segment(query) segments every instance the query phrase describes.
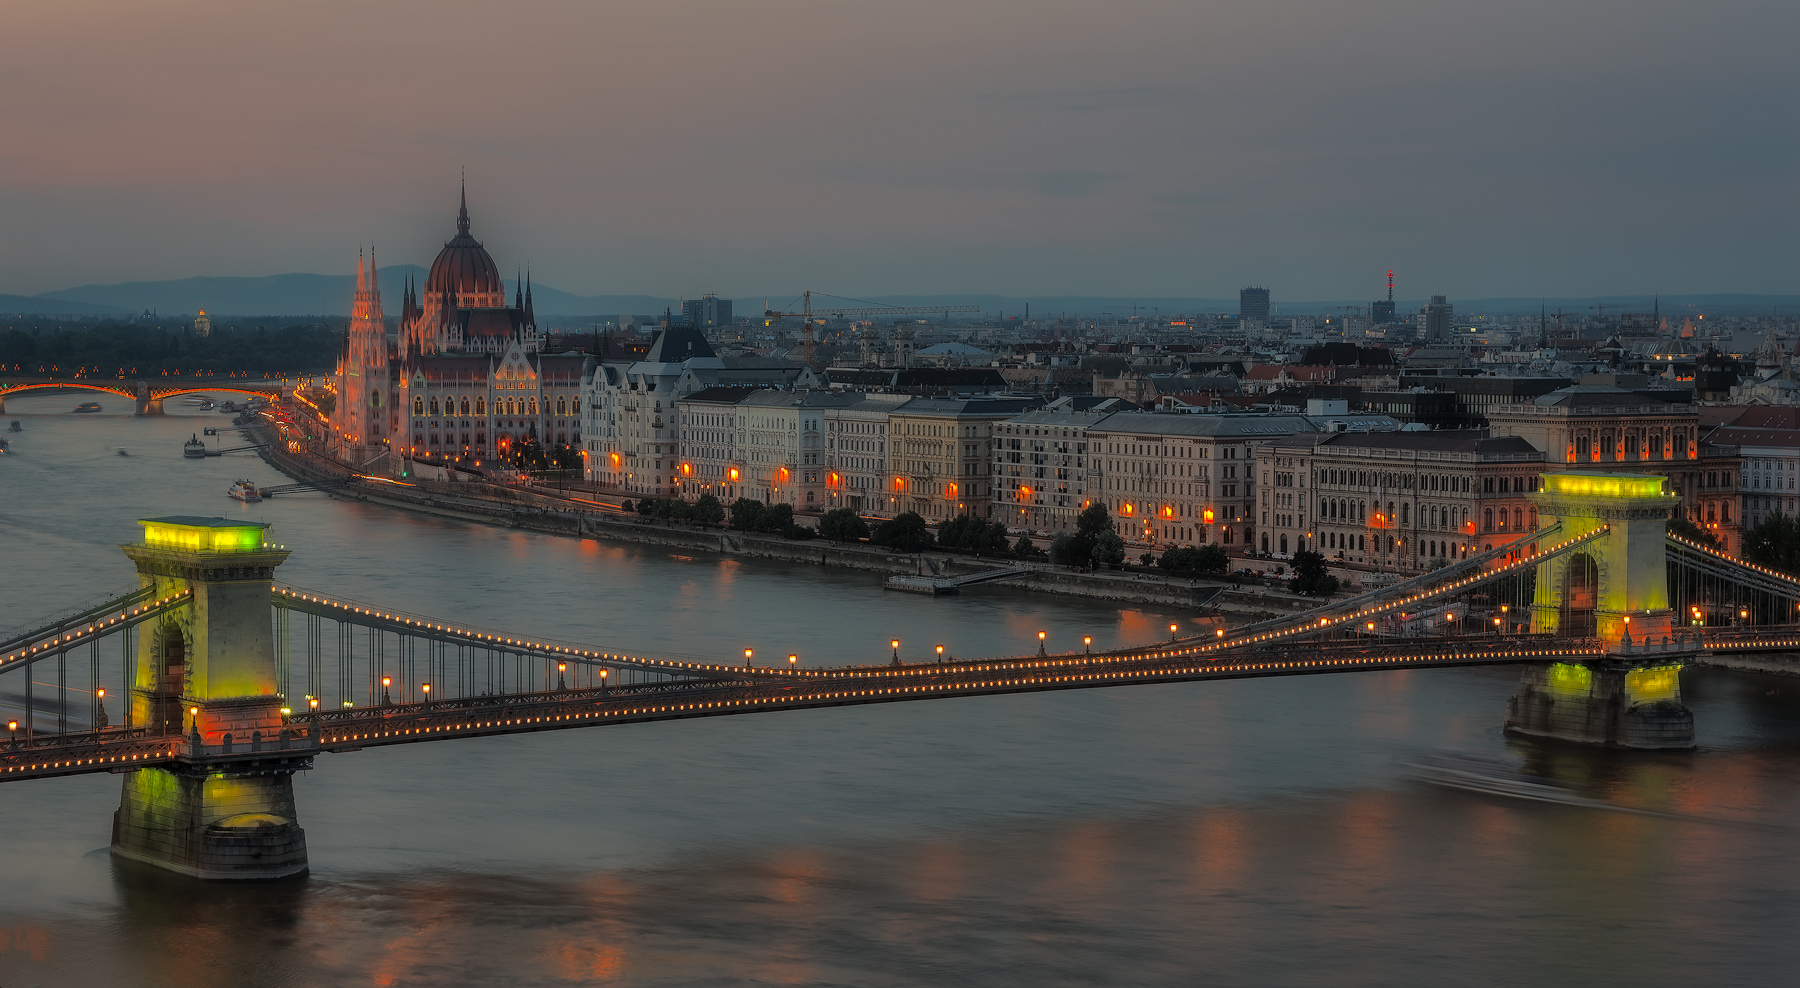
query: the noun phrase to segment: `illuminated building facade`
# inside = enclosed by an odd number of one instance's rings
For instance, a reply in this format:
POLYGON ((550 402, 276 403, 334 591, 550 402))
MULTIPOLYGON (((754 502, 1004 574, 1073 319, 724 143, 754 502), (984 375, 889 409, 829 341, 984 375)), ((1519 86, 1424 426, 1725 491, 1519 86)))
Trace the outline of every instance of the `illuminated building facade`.
POLYGON ((1022 528, 1035 532, 1074 532, 1079 514, 1092 504, 1089 492, 1089 429, 1107 417, 1107 413, 1058 410, 1042 410, 1023 413, 996 425, 993 476, 995 518, 1014 528, 1022 528))
POLYGON ((894 409, 889 418, 891 472, 887 488, 896 512, 914 511, 931 523, 965 514, 982 519, 993 518, 992 446, 997 425, 1040 403, 1037 399, 991 398, 952 399, 944 398, 918 398, 894 409))
POLYGON ((1459 560, 1537 529, 1539 520, 1530 496, 1539 489, 1546 464, 1544 454, 1519 437, 1490 438, 1480 430, 1367 433, 1300 433, 1257 449, 1258 516, 1264 526, 1258 537, 1257 550, 1282 558, 1306 548, 1335 561, 1399 572, 1423 571, 1439 560, 1459 560))
POLYGON ((457 219, 457 233, 439 252, 422 287, 406 286, 394 339, 388 335, 373 254, 359 261, 352 318, 336 371, 337 405, 331 416, 335 452, 346 462, 361 469, 398 476, 414 473, 421 465, 483 467, 508 457, 528 441, 547 447, 581 445, 583 378, 593 372, 585 354, 545 354, 535 318, 529 285, 515 286, 515 304, 508 306, 498 269, 485 247, 471 235, 465 193, 457 219))

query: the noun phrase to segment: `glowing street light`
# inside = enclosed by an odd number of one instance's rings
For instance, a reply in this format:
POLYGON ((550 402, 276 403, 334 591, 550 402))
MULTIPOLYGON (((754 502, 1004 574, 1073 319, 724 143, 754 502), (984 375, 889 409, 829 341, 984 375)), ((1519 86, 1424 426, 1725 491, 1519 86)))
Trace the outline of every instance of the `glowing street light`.
POLYGON ((743 655, 746 667, 747 666, 751 665, 751 661, 753 656, 753 649, 749 648, 745 648, 743 651, 743 655))
POLYGON ((1039 646, 1039 656, 1046 655, 1046 632, 1041 630, 1038 632, 1039 646))
POLYGON ((895 638, 890 641, 891 648, 893 649, 893 661, 895 665, 899 664, 898 653, 898 646, 900 643, 899 639, 895 638))
POLYGON ((382 679, 382 701, 383 705, 391 705, 392 701, 390 696, 389 689, 391 685, 391 677, 384 676, 382 679))
POLYGON ((935 647, 938 661, 942 662, 944 655, 944 646, 940 644, 935 647))
POLYGON ((790 653, 788 656, 788 660, 790 665, 790 669, 794 668, 797 664, 798 657, 796 653, 790 653))

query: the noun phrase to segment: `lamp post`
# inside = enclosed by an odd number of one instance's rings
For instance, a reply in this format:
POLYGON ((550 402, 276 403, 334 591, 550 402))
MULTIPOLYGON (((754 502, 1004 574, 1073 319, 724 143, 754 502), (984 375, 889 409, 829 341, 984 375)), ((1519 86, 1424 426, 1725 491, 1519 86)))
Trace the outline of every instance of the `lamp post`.
POLYGON ((566 689, 565 675, 566 669, 566 662, 558 662, 558 690, 566 689))
POLYGON ((8 725, 8 729, 11 735, 11 745, 16 748, 18 741, 18 720, 9 720, 8 725))
POLYGON ((796 668, 798 659, 797 653, 790 653, 788 656, 789 667, 791 671, 796 668))
POLYGON ((199 707, 196 705, 189 707, 192 742, 197 748, 202 741, 198 721, 199 707))
POLYGON ((941 663, 944 658, 944 646, 940 644, 936 646, 936 653, 938 662, 941 663))
POLYGON ((743 651, 744 664, 747 668, 752 665, 753 649, 749 648, 745 648, 743 651))
POLYGON ((429 710, 430 700, 431 684, 428 682, 422 683, 423 703, 429 710))
POLYGON ((382 705, 389 707, 392 703, 389 691, 391 684, 391 677, 384 676, 381 681, 382 687, 382 705))
POLYGON ((1084 636, 1083 640, 1084 648, 1084 654, 1088 654, 1091 655, 1091 648, 1092 636, 1084 636))
POLYGON ((900 661, 898 655, 898 646, 901 642, 896 638, 890 641, 891 648, 893 649, 892 662, 893 665, 900 665, 900 661))
POLYGON ((1038 632, 1039 650, 1038 654, 1042 656, 1046 655, 1046 632, 1041 630, 1038 632))
POLYGON ((609 670, 603 666, 599 671, 600 684, 600 688, 603 694, 606 688, 607 678, 609 670))
POLYGON ((96 729, 104 729, 109 726, 107 717, 104 708, 105 688, 96 688, 95 693, 95 707, 94 722, 96 729))
POLYGON ((1172 642, 1176 640, 1178 636, 1178 624, 1172 622, 1169 627, 1172 642))

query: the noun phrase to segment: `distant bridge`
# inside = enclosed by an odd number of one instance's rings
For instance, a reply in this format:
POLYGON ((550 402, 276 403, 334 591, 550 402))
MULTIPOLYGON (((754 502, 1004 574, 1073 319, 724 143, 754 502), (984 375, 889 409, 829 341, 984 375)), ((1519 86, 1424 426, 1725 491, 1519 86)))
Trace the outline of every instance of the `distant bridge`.
POLYGON ((240 378, 228 378, 229 384, 207 385, 163 382, 155 384, 148 380, 99 382, 85 379, 59 381, 36 381, 9 384, 0 382, 0 414, 5 414, 5 398, 37 391, 74 389, 105 393, 132 400, 137 416, 163 414, 164 399, 189 394, 231 394, 278 399, 291 393, 294 385, 280 381, 258 381, 240 378))

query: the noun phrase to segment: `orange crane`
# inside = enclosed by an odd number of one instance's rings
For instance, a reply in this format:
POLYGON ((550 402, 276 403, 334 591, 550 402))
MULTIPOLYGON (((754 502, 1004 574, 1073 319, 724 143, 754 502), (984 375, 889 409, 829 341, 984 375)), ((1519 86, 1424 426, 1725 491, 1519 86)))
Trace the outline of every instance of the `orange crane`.
POLYGON ((814 354, 813 319, 822 317, 839 318, 853 318, 875 316, 890 316, 961 312, 981 312, 981 306, 972 304, 948 306, 880 306, 853 308, 823 305, 815 310, 813 303, 814 291, 803 292, 803 308, 801 312, 785 312, 769 309, 764 312, 765 319, 798 318, 803 320, 803 361, 810 367, 814 354))

